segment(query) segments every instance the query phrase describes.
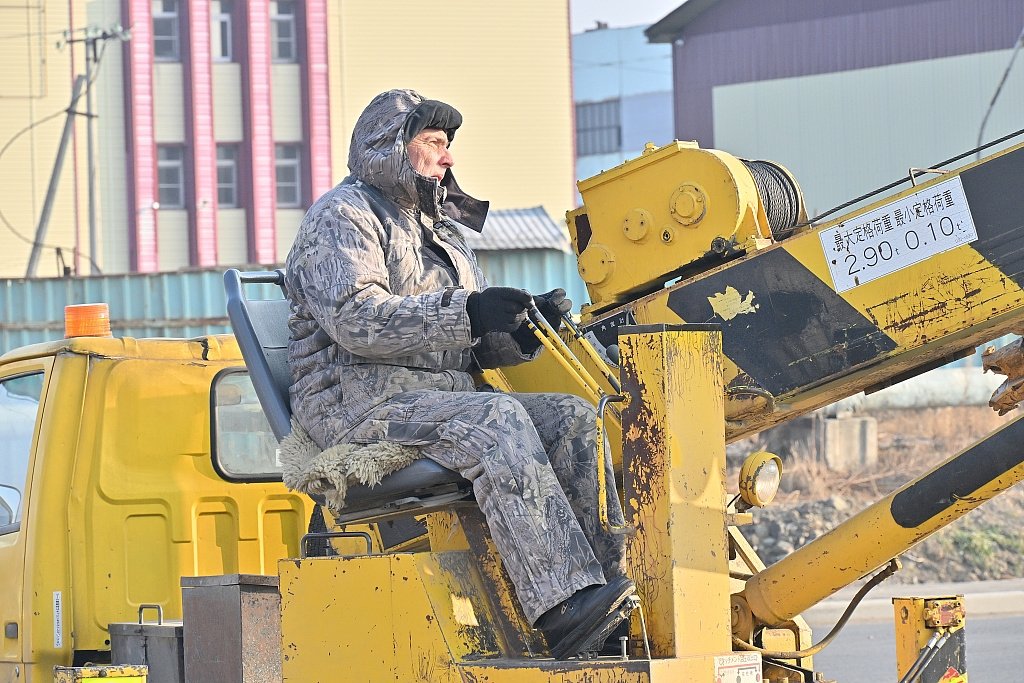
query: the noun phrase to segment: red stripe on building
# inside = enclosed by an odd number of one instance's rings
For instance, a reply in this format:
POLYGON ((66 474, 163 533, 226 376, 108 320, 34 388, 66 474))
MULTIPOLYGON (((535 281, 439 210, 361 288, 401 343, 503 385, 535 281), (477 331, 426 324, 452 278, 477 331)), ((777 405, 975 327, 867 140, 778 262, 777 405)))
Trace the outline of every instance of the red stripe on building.
POLYGON ((244 144, 249 166, 249 174, 241 174, 249 186, 244 194, 247 201, 248 257, 253 263, 272 264, 276 262, 276 238, 275 227, 276 193, 275 160, 271 113, 271 58, 269 28, 269 0, 250 0, 239 4, 245 14, 245 44, 240 56, 242 76, 244 144))
POLYGON ((188 157, 192 182, 187 184, 189 195, 188 208, 190 238, 189 242, 190 266, 217 266, 217 198, 216 155, 213 116, 211 45, 211 21, 209 0, 187 0, 183 17, 181 34, 185 39, 182 46, 185 105, 186 142, 192 153, 188 157))
POLYGON ((328 65, 328 24, 326 0, 307 0, 304 7, 304 21, 305 51, 302 68, 302 95, 306 152, 309 160, 309 171, 311 194, 308 200, 313 201, 333 186, 331 155, 328 65))
POLYGON ((153 208, 157 194, 154 128, 153 89, 153 54, 151 0, 124 0, 125 25, 132 27, 132 39, 125 44, 126 86, 125 90, 128 186, 129 261, 131 270, 137 272, 156 272, 159 268, 157 242, 157 218, 153 208))

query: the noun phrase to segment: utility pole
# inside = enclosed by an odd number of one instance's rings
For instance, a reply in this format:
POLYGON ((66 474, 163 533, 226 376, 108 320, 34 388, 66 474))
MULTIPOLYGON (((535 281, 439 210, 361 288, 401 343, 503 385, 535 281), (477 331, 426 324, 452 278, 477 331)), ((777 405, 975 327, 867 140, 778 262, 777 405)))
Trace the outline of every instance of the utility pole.
POLYGON ((50 179, 42 210, 37 227, 26 271, 26 278, 34 277, 40 253, 44 243, 66 151, 71 135, 75 113, 74 108, 76 102, 85 86, 86 77, 80 75, 75 80, 72 93, 71 103, 67 111, 64 127, 50 179))
POLYGON ((86 108, 88 198, 89 250, 90 272, 94 275, 99 274, 97 259, 96 184, 95 159, 95 143, 94 120, 97 116, 94 112, 93 85, 97 77, 103 50, 99 48, 109 40, 115 39, 125 42, 130 39, 130 32, 125 30, 120 26, 116 26, 109 30, 101 30, 91 25, 85 29, 84 37, 78 38, 65 37, 65 44, 84 43, 86 63, 86 84, 85 88, 86 108))
POLYGON ((96 76, 93 72, 94 67, 98 72, 99 60, 97 50, 97 40, 87 34, 85 46, 87 83, 86 91, 87 160, 88 192, 88 216, 90 263, 91 274, 98 275, 98 270, 96 260, 97 235, 96 220, 96 195, 94 130, 93 85, 96 76))

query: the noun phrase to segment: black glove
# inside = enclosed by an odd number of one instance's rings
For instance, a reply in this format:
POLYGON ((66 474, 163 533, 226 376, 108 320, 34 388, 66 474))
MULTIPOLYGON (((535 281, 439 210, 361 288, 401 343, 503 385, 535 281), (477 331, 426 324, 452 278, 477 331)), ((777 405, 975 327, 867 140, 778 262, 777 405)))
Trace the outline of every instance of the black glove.
MULTIPOLYGON (((557 331, 561 327, 563 320, 562 315, 572 310, 572 301, 566 298, 565 289, 557 288, 545 294, 537 295, 533 297, 538 309, 550 326, 557 331)), ((540 346, 540 342, 532 331, 525 325, 514 331, 513 335, 524 354, 531 354, 540 346)))
POLYGON ((471 292, 467 298, 466 309, 470 320, 472 337, 478 338, 490 332, 497 331, 511 332, 517 329, 525 318, 525 311, 531 300, 531 294, 525 290, 507 287, 489 287, 479 292, 471 292))

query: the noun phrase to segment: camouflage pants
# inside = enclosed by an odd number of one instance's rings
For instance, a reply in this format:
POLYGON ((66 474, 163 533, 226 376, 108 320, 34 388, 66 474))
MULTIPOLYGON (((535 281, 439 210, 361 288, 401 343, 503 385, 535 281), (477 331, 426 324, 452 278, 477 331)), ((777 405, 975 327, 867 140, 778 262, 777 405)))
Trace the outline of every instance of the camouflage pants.
MULTIPOLYGON (((421 454, 471 480, 476 499, 487 521, 493 539, 530 623, 582 587, 604 583, 606 577, 623 574, 624 539, 601 530, 598 518, 597 491, 595 409, 579 397, 560 394, 510 394, 420 390, 400 394, 374 410, 346 439, 355 442, 384 440, 422 447, 421 454)), ((624 523, 610 465, 606 464, 609 517, 613 523, 624 523)))

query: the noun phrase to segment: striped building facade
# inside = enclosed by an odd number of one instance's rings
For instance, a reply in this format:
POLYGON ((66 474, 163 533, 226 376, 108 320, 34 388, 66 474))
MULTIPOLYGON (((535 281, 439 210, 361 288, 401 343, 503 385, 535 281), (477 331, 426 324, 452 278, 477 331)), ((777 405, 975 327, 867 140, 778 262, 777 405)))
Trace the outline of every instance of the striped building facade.
POLYGON ((572 113, 567 2, 528 0, 508 6, 453 0, 442 12, 428 6, 401 3, 402 22, 392 21, 397 8, 366 0, 108 0, 45 0, 0 8, 11 34, 0 42, 0 54, 12 68, 0 76, 0 144, 9 141, 0 162, 0 277, 24 277, 34 241, 41 254, 32 276, 168 272, 182 269, 283 262, 305 208, 346 174, 348 142, 356 116, 375 93, 394 87, 411 87, 457 105, 467 120, 453 149, 462 186, 501 210, 540 205, 557 221, 573 201, 572 113), (53 169, 74 82, 88 71, 91 91, 70 106, 75 114, 59 175, 53 169), (543 164, 515 157, 508 142, 513 136, 543 147, 543 164), (56 175, 54 201, 45 232, 39 229, 48 187, 56 175), (92 110, 93 142, 89 145, 86 109, 92 110), (524 50, 524 30, 539 38, 524 50))

